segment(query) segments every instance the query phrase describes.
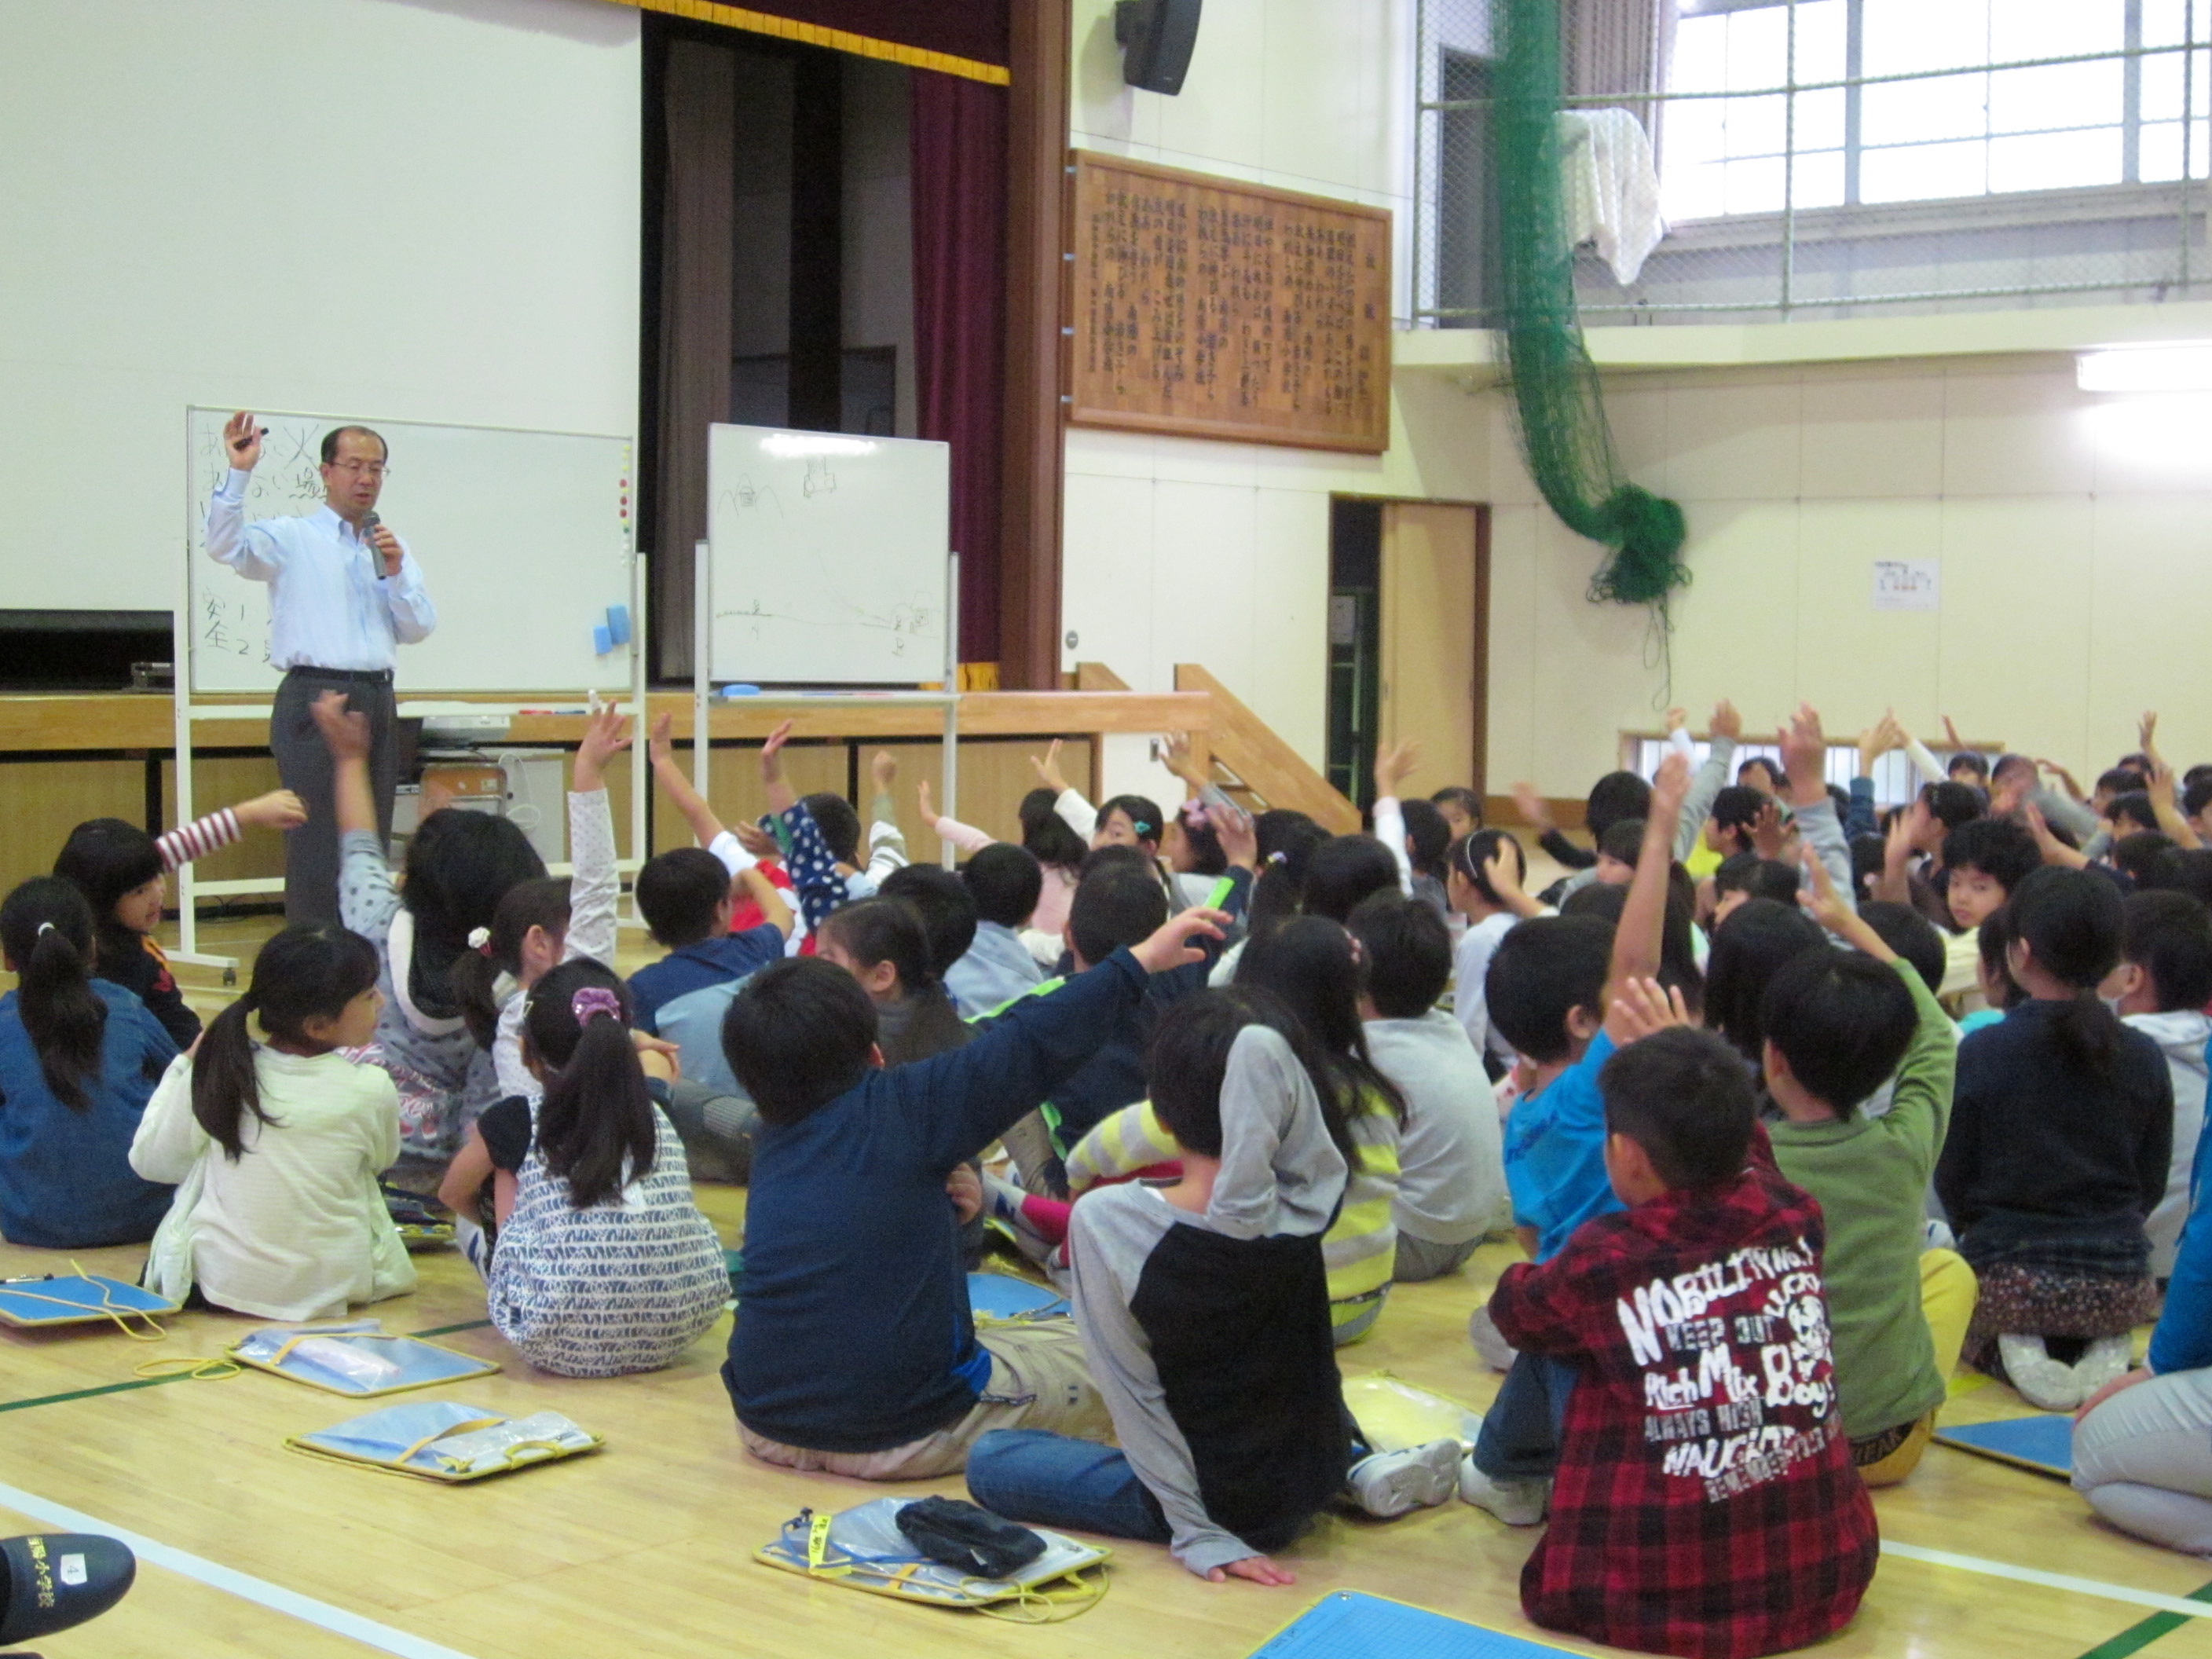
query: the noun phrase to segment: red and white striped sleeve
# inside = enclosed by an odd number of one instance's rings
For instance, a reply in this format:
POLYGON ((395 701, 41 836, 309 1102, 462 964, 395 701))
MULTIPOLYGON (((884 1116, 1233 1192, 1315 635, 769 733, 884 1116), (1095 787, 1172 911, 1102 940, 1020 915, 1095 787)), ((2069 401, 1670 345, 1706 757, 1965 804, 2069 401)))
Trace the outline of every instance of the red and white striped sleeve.
POLYGON ((233 809, 224 808, 180 828, 166 833, 156 839, 156 847, 165 872, 172 872, 183 863, 196 860, 241 838, 243 830, 233 809))

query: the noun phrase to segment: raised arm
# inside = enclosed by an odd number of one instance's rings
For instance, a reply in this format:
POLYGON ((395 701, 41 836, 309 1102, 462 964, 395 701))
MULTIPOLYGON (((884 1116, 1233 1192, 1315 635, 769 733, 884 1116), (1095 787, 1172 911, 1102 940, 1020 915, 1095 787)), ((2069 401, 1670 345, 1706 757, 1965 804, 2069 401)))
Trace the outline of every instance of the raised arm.
POLYGON ((1723 698, 1715 708, 1709 725, 1709 755, 1692 776, 1678 817, 1672 853, 1677 860, 1686 858, 1693 849, 1719 792, 1730 780, 1736 746, 1741 732, 1741 717, 1731 702, 1723 698))
POLYGON ((793 914, 781 890, 770 881, 756 864, 738 872, 738 878, 761 911, 764 924, 774 927, 787 939, 796 925, 793 914))
POLYGON ((1042 786, 1055 793, 1054 811, 1087 843, 1097 831, 1097 810, 1077 791, 1070 786, 1060 771, 1058 761, 1063 741, 1055 738, 1050 742, 1044 757, 1032 756, 1029 758, 1042 786))
POLYGON ((368 716, 349 711, 346 695, 334 690, 320 694, 311 710, 331 755, 334 770, 334 814, 340 836, 359 831, 377 832, 378 822, 368 772, 371 737, 368 716))
POLYGON ((653 723, 648 744, 650 762, 655 781, 690 828, 697 844, 708 847, 725 833, 725 826, 685 776, 675 760, 672 740, 672 714, 662 714, 653 723))
POLYGON ((1550 815, 1547 803, 1532 782, 1520 781, 1511 785, 1511 795, 1524 822, 1537 831, 1539 847, 1566 869, 1579 871, 1592 868, 1596 861, 1595 853, 1576 845, 1558 829, 1550 815))
POLYGON ((1839 820, 1826 783, 1826 743, 1817 713, 1808 705, 1802 705, 1778 735, 1797 830, 1826 866, 1840 896, 1849 894, 1852 884, 1850 858, 1839 820))
POLYGON ((878 883, 909 861, 902 833, 897 826, 894 792, 897 769, 896 758, 887 749, 878 749, 871 759, 872 794, 868 813, 866 875, 878 883))
POLYGON ((262 826, 285 831, 307 822, 307 813, 298 796, 288 789, 278 789, 218 811, 156 837, 155 848, 164 871, 173 872, 181 865, 200 858, 241 838, 246 829, 262 826))
POLYGON ((630 744, 629 721, 611 708, 592 716, 575 756, 568 800, 572 874, 569 920, 563 952, 570 959, 586 956, 611 965, 617 945, 617 908, 619 888, 613 823, 603 774, 608 760, 630 744))
POLYGON ((1413 893, 1413 872, 1407 848, 1402 808, 1397 794, 1406 778, 1411 775, 1418 757, 1418 741, 1409 738, 1377 750, 1372 769, 1375 793, 1372 811, 1375 837, 1389 850, 1396 866, 1401 891, 1408 896, 1413 893))
POLYGON ((793 722, 787 720, 777 725, 766 740, 759 756, 760 772, 768 805, 770 810, 779 815, 786 814, 797 804, 798 796, 783 775, 781 754, 790 736, 793 722))
POLYGON ((917 783, 918 811, 924 826, 964 853, 970 855, 994 843, 994 838, 983 831, 935 811, 930 784, 926 778, 917 783))
POLYGON ((1638 860, 1615 933, 1605 995, 1607 1007, 1630 979, 1655 978, 1659 969, 1673 846, 1689 778, 1688 765, 1678 753, 1670 753, 1662 760, 1653 780, 1651 799, 1638 860))

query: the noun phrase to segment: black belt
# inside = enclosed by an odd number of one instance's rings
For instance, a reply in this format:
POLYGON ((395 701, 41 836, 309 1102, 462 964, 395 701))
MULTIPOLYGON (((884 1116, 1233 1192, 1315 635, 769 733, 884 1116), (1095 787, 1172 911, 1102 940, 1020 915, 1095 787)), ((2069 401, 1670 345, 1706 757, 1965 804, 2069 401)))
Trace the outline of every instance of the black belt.
POLYGON ((288 675, 295 674, 320 679, 349 684, 390 684, 393 678, 393 671, 388 670, 367 671, 325 668, 309 665, 296 665, 287 670, 288 675))

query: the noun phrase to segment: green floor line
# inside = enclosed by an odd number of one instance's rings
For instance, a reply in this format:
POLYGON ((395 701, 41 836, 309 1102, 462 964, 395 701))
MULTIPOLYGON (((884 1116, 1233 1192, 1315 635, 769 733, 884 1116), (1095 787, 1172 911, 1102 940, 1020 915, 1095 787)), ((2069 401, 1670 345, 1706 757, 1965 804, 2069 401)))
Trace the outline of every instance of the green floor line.
POLYGON ((0 1413, 193 1379, 191 1371, 154 1377, 137 1379, 44 1396, 0 1403, 0 1413))
POLYGON ((470 1330, 488 1328, 491 1322, 486 1318, 425 1329, 407 1333, 410 1336, 419 1339, 425 1339, 470 1330))
MULTIPOLYGON (((2079 1659, 2126 1659, 2160 1638, 2192 1621, 2181 1614, 2162 1612, 2153 1614, 2081 1656, 2079 1659)), ((2212 1601, 2212 1583, 2189 1593, 2185 1600, 2212 1601)))

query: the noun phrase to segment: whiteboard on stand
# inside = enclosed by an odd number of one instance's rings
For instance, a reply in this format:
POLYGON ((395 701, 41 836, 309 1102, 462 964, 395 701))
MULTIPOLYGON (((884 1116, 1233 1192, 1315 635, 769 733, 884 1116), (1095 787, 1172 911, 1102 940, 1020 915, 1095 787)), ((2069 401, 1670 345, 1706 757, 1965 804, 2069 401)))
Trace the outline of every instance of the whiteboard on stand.
POLYGON ((945 676, 949 538, 949 446, 939 442, 718 424, 709 428, 708 468, 711 624, 708 674, 714 681, 776 684, 914 685, 945 676))
MULTIPOLYGON (((595 689, 626 696, 632 683, 631 647, 596 640, 593 629, 608 627, 608 607, 629 607, 632 596, 632 445, 628 438, 366 419, 389 445, 390 469, 376 511, 417 560, 438 623, 426 641, 397 647, 396 689, 402 694, 595 689)), ((273 693, 283 676, 268 660, 269 584, 246 579, 205 555, 208 501, 228 470, 221 433, 229 409, 188 410, 187 609, 190 690, 198 693, 273 693)), ((318 465, 323 434, 362 417, 255 411, 268 434, 246 493, 247 521, 317 512, 324 498, 318 465)))

